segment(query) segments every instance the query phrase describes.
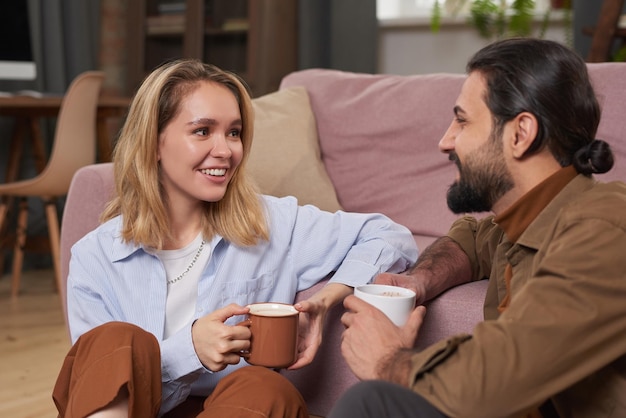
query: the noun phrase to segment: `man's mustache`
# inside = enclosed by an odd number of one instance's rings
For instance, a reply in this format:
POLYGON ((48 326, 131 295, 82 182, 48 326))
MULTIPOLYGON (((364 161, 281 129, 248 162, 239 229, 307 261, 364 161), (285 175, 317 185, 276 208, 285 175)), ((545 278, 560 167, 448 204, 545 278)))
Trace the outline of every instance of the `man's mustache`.
POLYGON ((461 163, 456 152, 453 151, 449 153, 449 160, 455 163, 460 170, 461 168, 461 163))

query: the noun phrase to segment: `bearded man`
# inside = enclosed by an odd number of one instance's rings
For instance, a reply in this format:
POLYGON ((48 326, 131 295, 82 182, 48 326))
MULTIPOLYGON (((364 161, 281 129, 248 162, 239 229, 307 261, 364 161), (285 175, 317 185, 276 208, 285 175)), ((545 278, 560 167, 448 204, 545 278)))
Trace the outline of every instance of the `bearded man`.
POLYGON ((592 174, 608 172, 613 166, 613 155, 608 144, 595 138, 601 112, 583 60, 576 53, 555 42, 535 39, 509 39, 488 45, 473 56, 467 64, 468 75, 454 108, 454 118, 438 145, 458 167, 458 176, 446 195, 449 208, 456 213, 493 212, 479 219, 466 215, 457 220, 446 235, 429 246, 407 275, 381 274, 375 281, 415 289, 419 304, 458 284, 481 279, 490 280, 485 302, 485 321, 477 325, 471 335, 457 335, 418 352, 412 348, 426 310, 418 305, 404 327, 395 327, 381 312, 351 295, 344 302, 342 354, 355 374, 363 380, 345 393, 329 417, 507 417, 512 416, 581 417, 626 416, 626 196, 626 186, 623 182, 599 183, 592 174))

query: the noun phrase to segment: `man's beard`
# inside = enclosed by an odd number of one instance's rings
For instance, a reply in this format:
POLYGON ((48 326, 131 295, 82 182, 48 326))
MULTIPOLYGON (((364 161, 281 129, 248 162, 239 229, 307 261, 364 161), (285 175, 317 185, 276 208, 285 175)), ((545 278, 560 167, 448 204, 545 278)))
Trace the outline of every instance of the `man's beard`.
POLYGON ((459 170, 459 179, 452 184, 447 193, 447 203, 452 212, 459 214, 470 212, 482 212, 491 211, 495 203, 508 191, 514 186, 513 180, 504 160, 501 138, 497 138, 493 132, 489 141, 467 156, 466 160, 462 165, 455 152, 450 152, 449 159, 455 162, 459 170))

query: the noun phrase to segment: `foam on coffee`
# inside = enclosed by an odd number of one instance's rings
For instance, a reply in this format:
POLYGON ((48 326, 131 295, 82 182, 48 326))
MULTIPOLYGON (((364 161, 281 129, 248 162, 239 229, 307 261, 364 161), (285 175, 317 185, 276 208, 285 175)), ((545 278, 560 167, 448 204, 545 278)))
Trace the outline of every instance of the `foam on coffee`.
POLYGON ((267 303, 258 303, 250 305, 250 313, 255 315, 268 316, 278 317, 285 316, 290 316, 298 313, 298 311, 291 305, 279 303, 265 302, 267 303))
POLYGON ((394 292, 386 291, 380 294, 381 296, 392 297, 399 297, 404 296, 399 292, 394 292))
POLYGON ((255 315, 276 317, 289 316, 294 315, 294 312, 285 310, 271 309, 267 310, 259 310, 251 311, 251 314, 255 315))

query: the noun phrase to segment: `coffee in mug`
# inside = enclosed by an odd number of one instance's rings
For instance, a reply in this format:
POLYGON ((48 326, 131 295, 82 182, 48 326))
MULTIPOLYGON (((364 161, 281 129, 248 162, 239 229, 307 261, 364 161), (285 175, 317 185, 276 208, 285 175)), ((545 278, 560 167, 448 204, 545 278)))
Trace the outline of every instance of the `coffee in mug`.
POLYGON ((266 303, 256 303, 248 305, 250 310, 247 319, 238 324, 249 326, 251 331, 250 350, 240 353, 249 364, 275 368, 286 368, 297 361, 297 351, 299 312, 291 305, 280 303, 268 302, 266 303))
POLYGON ((387 316, 395 325, 400 326, 404 325, 415 306, 416 296, 415 292, 406 288, 396 286, 377 284, 367 284, 361 286, 355 287, 354 292, 355 296, 369 303, 377 308, 387 315, 387 316))

